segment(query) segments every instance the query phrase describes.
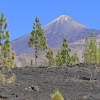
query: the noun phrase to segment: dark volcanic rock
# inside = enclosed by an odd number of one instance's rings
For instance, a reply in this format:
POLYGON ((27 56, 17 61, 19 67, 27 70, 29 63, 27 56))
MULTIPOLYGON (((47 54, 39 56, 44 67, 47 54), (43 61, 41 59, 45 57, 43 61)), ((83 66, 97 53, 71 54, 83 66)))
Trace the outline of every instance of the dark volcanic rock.
POLYGON ((31 88, 31 89, 35 91, 39 91, 39 86, 32 85, 31 88))
POLYGON ((15 100, 51 100, 50 98, 50 94, 54 93, 57 89, 60 91, 64 98, 67 98, 64 100, 75 100, 75 98, 77 98, 76 100, 100 100, 99 97, 100 99, 100 71, 96 72, 96 69, 94 69, 93 75, 93 79, 91 82, 89 81, 90 75, 90 68, 84 66, 84 63, 82 66, 82 64, 78 66, 77 65, 72 67, 43 67, 45 68, 40 67, 36 67, 32 68, 28 67, 24 68, 14 68, 13 71, 15 74, 17 79, 16 80, 14 84, 4 86, 0 87, 1 97, 13 98, 15 100), (94 80, 95 79, 97 80, 94 80))
POLYGON ((90 78, 85 77, 81 77, 78 79, 86 80, 90 80, 90 78))

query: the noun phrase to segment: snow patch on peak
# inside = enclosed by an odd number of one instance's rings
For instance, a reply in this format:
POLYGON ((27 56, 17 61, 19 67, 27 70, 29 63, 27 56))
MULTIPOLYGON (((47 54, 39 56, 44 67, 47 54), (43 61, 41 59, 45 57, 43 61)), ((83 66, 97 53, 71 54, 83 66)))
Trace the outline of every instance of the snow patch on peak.
POLYGON ((59 17, 65 17, 67 15, 62 15, 59 17))
POLYGON ((63 20, 67 21, 68 20, 73 21, 73 20, 70 16, 64 15, 62 15, 55 20, 63 20))
POLYGON ((66 15, 62 15, 59 17, 57 18, 68 18, 66 19, 70 18, 70 17, 66 15))
POLYGON ((52 23, 57 22, 55 21, 62 23, 65 21, 65 22, 70 23, 74 25, 75 24, 81 27, 87 27, 83 25, 82 25, 74 20, 69 16, 65 15, 61 15, 61 16, 52 21, 43 27, 44 28, 48 25, 50 25, 52 23))
MULTIPOLYGON (((62 19, 66 20, 70 19, 70 17, 66 15, 62 15, 59 17, 47 24, 48 25, 53 22, 57 21, 58 20, 62 20, 62 19)), ((44 28, 46 26, 45 24, 44 28)))
POLYGON ((67 16, 65 19, 66 20, 68 20, 67 16))

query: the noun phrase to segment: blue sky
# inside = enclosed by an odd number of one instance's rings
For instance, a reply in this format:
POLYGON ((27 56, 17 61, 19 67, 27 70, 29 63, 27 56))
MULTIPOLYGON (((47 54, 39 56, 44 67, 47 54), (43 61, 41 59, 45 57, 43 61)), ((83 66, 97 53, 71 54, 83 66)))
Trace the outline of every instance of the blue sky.
POLYGON ((1 0, 0 3, 0 15, 3 11, 7 19, 9 24, 8 30, 9 28, 11 39, 12 40, 13 40, 31 32, 32 30, 33 23, 36 16, 38 16, 42 25, 43 26, 44 26, 58 17, 62 15, 67 15, 69 16, 80 23, 83 24, 88 27, 91 28, 100 30, 100 0, 1 0))

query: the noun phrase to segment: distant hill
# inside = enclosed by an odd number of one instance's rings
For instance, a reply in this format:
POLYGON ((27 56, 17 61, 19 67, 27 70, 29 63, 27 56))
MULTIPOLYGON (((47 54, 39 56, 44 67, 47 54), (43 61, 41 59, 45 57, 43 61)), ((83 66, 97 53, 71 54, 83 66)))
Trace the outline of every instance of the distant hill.
MULTIPOLYGON (((91 33, 93 32, 97 35, 95 36, 100 35, 100 30, 92 29, 90 29, 74 20, 70 17, 65 15, 63 15, 59 17, 45 26, 43 28, 45 34, 47 38, 47 42, 49 46, 50 47, 54 48, 62 46, 61 45, 63 36, 64 37, 66 37, 68 41, 68 43, 73 43, 78 40, 84 39, 85 37, 90 36, 91 33)), ((30 55, 33 51, 28 45, 28 41, 31 35, 30 33, 28 34, 27 34, 19 38, 14 40, 11 42, 12 46, 12 48, 16 53, 16 55, 19 55, 23 53, 30 53, 30 55)))

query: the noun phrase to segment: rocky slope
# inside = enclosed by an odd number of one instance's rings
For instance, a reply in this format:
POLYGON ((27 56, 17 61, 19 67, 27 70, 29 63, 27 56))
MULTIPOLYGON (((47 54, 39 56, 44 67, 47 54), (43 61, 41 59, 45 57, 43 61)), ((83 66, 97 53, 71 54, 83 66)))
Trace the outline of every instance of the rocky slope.
POLYGON ((96 69, 97 68, 93 67, 93 76, 91 81, 89 81, 90 77, 90 67, 86 65, 82 64, 78 65, 77 65, 70 67, 40 67, 28 68, 30 67, 22 68, 14 68, 13 70, 13 74, 14 72, 16 76, 16 80, 14 84, 8 85, 4 85, 0 87, 0 100, 51 100, 50 98, 50 94, 54 93, 57 89, 59 90, 65 99, 66 100, 100 100, 100 66, 96 69))

